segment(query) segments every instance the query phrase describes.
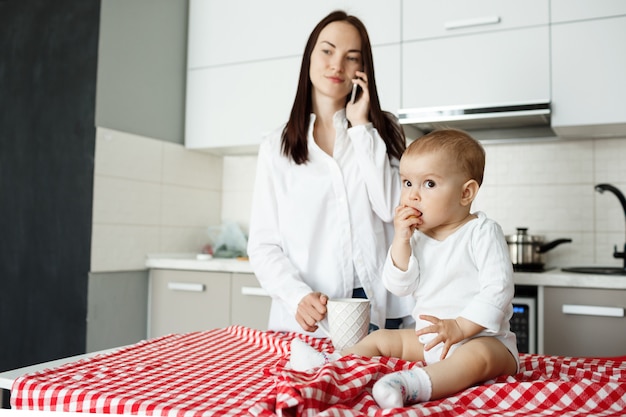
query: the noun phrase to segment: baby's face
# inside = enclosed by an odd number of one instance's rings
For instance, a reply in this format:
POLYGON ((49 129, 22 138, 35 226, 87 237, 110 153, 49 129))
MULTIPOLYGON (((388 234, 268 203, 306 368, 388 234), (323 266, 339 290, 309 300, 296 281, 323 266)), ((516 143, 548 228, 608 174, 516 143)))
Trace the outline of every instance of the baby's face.
POLYGON ((421 230, 430 230, 454 221, 458 218, 459 210, 463 207, 461 203, 463 186, 467 179, 455 165, 453 160, 443 152, 436 151, 425 153, 403 156, 400 163, 400 175, 402 183, 401 204, 405 206, 412 207, 421 212, 423 224, 418 228, 421 230))

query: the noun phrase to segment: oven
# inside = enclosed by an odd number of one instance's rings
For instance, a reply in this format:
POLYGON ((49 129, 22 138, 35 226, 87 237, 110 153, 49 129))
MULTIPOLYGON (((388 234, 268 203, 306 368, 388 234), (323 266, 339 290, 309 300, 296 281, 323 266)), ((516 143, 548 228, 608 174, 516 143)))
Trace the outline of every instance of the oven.
POLYGON ((517 345, 519 353, 537 353, 537 314, 536 297, 519 296, 513 299, 513 314, 510 323, 511 330, 516 334, 517 340, 517 345))

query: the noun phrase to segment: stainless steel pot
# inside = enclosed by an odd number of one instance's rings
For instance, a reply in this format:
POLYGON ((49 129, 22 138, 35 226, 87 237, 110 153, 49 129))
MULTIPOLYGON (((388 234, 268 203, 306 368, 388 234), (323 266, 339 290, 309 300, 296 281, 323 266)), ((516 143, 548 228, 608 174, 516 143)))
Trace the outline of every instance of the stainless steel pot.
POLYGON ((508 245, 510 257, 515 270, 543 270, 545 263, 545 253, 563 243, 568 243, 573 241, 568 238, 557 239, 550 242, 544 243, 544 236, 529 235, 526 228, 517 228, 517 234, 505 236, 508 245))

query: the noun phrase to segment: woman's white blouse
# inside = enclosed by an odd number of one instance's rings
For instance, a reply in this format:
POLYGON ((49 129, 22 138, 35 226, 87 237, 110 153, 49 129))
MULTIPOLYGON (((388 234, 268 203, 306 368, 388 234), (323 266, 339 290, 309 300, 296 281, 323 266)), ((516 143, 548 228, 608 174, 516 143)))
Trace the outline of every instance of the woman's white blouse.
MULTIPOLYGON (((281 147, 282 127, 269 134, 260 146, 249 233, 248 254, 255 273, 261 285, 273 298, 269 324, 269 330, 304 332, 295 319, 298 302, 311 291, 319 291, 332 298, 351 297, 356 275, 371 301, 372 307, 371 322, 383 327, 385 317, 402 317, 410 315, 413 303, 410 297, 398 298, 389 294, 382 284, 381 276, 382 268, 393 231, 392 222, 394 210, 399 201, 400 185, 397 159, 391 165, 386 152, 386 145, 371 124, 349 128, 344 109, 334 115, 336 134, 333 156, 329 156, 315 144, 312 133, 316 115, 312 114, 308 134, 309 162, 299 165, 283 155, 281 147)), ((326 336, 317 331, 315 336, 326 336)))

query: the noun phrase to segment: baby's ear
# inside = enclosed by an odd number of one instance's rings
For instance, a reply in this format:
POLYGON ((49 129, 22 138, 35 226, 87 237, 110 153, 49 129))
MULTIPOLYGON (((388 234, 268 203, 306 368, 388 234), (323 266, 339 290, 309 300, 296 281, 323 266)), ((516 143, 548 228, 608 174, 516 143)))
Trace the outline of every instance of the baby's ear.
POLYGON ((462 206, 467 206, 471 205, 477 194, 479 189, 479 185, 476 180, 472 179, 466 182, 463 186, 461 202, 462 206))

